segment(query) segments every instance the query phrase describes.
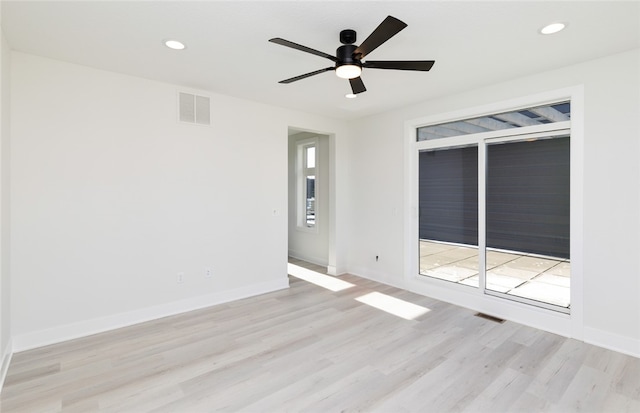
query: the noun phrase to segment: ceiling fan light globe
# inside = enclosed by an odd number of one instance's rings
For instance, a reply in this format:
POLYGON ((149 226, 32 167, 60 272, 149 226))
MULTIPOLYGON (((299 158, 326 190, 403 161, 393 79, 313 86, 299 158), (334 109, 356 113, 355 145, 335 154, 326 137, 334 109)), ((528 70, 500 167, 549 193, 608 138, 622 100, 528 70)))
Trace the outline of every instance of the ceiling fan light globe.
POLYGON ((335 71, 337 76, 344 79, 351 79, 359 77, 362 71, 361 67, 357 65, 342 65, 337 67, 335 71))

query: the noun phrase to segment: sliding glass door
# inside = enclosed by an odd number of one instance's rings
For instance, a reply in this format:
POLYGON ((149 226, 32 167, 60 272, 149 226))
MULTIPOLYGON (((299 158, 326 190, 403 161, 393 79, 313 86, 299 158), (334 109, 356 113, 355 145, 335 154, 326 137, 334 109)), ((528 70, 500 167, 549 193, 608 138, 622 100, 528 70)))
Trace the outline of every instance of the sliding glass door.
POLYGON ((477 280, 479 260, 478 246, 478 148, 477 145, 457 148, 447 148, 424 151, 419 154, 419 211, 420 215, 419 226, 420 274, 444 280, 478 286, 477 280))
POLYGON ((419 202, 419 273, 423 276, 455 284, 462 288, 476 288, 482 293, 522 302, 563 312, 570 312, 570 159, 569 102, 564 102, 513 112, 418 128, 419 202))
POLYGON ((570 253, 569 225, 570 215, 570 137, 565 135, 518 141, 510 141, 487 145, 486 176, 486 290, 529 299, 565 308, 570 306, 570 253))

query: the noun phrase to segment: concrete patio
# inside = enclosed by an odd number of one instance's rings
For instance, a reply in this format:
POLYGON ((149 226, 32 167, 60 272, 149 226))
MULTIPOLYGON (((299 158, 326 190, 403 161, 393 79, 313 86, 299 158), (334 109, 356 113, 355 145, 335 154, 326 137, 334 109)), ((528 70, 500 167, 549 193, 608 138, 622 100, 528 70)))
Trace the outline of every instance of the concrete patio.
MULTIPOLYGON (((570 264, 569 260, 559 258, 545 257, 524 253, 497 251, 488 249, 486 258, 487 266, 487 278, 486 289, 494 291, 526 298, 566 308, 570 307, 570 264)), ((464 246, 420 239, 420 274, 478 288, 479 284, 479 261, 478 248, 474 246, 464 246)))

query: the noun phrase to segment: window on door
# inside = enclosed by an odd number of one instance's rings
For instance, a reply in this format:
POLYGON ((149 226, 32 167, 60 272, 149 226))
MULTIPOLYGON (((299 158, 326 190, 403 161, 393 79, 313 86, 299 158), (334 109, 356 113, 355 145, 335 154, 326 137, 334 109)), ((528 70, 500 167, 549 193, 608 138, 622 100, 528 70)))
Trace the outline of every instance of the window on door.
POLYGON ((421 275, 458 284, 463 288, 480 288, 484 293, 569 313, 570 304, 570 164, 569 101, 461 121, 418 128, 419 155, 419 271, 421 275))

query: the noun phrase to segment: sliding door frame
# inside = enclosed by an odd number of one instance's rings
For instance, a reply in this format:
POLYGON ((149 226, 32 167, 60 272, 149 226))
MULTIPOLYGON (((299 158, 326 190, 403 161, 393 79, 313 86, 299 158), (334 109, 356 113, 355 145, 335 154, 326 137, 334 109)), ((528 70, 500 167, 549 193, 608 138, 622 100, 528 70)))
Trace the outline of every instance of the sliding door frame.
POLYGON ((583 335, 582 262, 583 172, 583 88, 579 86, 571 88, 423 118, 405 121, 405 280, 407 287, 413 291, 479 311, 570 337, 581 339, 583 335), (419 255, 418 158, 420 151, 478 145, 479 226, 478 249, 481 270, 486 267, 486 204, 486 146, 491 143, 512 142, 550 135, 570 135, 570 206, 571 310, 569 314, 558 311, 556 306, 533 305, 527 300, 507 300, 499 295, 485 292, 485 271, 480 271, 480 288, 472 288, 419 274, 418 259, 419 255), (435 140, 416 141, 418 127, 467 119, 563 101, 571 100, 571 121, 524 127, 508 131, 494 131, 435 140))

